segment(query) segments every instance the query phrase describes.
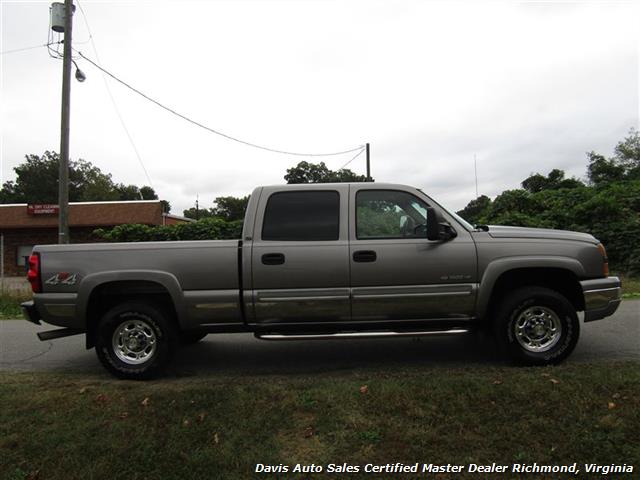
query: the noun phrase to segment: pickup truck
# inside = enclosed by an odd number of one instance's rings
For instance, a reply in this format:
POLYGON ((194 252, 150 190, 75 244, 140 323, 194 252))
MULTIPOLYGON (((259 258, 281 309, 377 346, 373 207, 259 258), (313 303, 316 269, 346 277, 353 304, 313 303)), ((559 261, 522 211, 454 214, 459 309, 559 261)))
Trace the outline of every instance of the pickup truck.
POLYGON ((268 340, 321 339, 398 336, 458 335, 488 327, 504 351, 519 362, 532 365, 556 364, 570 355, 578 340, 580 323, 577 312, 583 310, 585 323, 612 315, 622 300, 620 280, 609 275, 605 247, 589 234, 566 231, 497 226, 474 227, 414 187, 379 183, 339 183, 257 187, 250 196, 240 240, 58 245, 34 246, 27 275, 34 293, 32 301, 22 304, 26 319, 38 324, 42 321, 65 328, 39 333, 41 341, 84 332, 87 348, 95 347, 99 359, 109 372, 121 378, 142 379, 161 373, 179 344, 196 342, 209 333, 251 332, 258 338, 268 340))

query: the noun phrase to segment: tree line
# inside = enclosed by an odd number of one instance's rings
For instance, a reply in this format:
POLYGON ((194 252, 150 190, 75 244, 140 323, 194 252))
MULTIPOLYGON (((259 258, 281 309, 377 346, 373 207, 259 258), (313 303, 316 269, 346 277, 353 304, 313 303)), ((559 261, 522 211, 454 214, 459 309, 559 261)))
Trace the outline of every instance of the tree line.
MULTIPOLYGON (((54 204, 58 202, 59 155, 55 152, 46 151, 40 156, 32 154, 26 155, 23 163, 14 168, 17 179, 5 182, 0 190, 0 203, 35 203, 54 204)), ((111 174, 106 174, 91 163, 82 159, 69 161, 69 202, 105 201, 150 200, 157 200, 158 196, 151 186, 139 186, 114 182, 111 174)), ((165 213, 169 212, 171 207, 168 201, 161 200, 165 213)))
MULTIPOLYGON (((640 133, 633 129, 617 144, 612 155, 608 157, 592 151, 587 153, 586 179, 566 178, 564 170, 554 169, 546 174, 535 172, 521 182, 521 188, 504 191, 493 200, 484 194, 472 200, 458 214, 473 224, 508 225, 581 231, 591 233, 605 244, 613 267, 630 275, 640 275, 640 133)), ((108 241, 177 240, 239 238, 249 195, 241 197, 223 196, 214 199, 211 207, 184 209, 184 216, 198 220, 195 224, 152 227, 141 225, 125 225, 109 230, 96 230, 96 237, 108 241)), ((4 183, 0 192, 0 203, 57 203, 58 154, 46 151, 43 156, 27 155, 24 163, 15 168, 16 180, 4 183)), ((70 161, 70 201, 158 199, 151 187, 115 183, 110 176, 86 160, 70 161)), ((285 171, 284 180, 290 184, 305 183, 364 182, 366 178, 348 169, 331 170, 322 162, 316 164, 303 161, 285 171)), ((166 201, 166 212, 171 207, 166 201)))
POLYGON ((627 137, 616 145, 613 155, 608 158, 593 151, 587 153, 586 181, 573 178, 565 178, 565 172, 556 168, 546 175, 535 173, 522 181, 521 188, 504 191, 493 200, 483 195, 469 202, 467 206, 457 213, 471 223, 480 224, 509 225, 581 231, 591 233, 606 246, 609 258, 614 268, 629 275, 640 275, 640 133, 632 129, 627 137))

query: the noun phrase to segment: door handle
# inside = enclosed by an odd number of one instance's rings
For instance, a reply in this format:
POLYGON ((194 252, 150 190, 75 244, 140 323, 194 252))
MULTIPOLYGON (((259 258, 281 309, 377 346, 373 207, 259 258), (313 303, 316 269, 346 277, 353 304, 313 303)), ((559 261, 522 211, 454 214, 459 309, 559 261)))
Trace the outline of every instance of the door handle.
POLYGON ((375 262, 377 258, 376 252, 371 250, 364 250, 360 251, 353 252, 353 259, 355 262, 359 262, 363 263, 368 262, 375 262))
POLYGON ((285 258, 284 254, 280 253, 270 253, 262 255, 261 260, 264 265, 280 265, 285 263, 285 258))

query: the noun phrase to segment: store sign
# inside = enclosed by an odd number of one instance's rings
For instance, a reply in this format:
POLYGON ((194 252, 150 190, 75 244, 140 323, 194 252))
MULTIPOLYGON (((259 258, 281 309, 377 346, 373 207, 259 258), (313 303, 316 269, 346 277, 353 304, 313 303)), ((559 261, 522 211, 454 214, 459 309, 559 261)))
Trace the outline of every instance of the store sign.
POLYGON ((55 204, 27 204, 27 215, 57 215, 59 212, 59 206, 55 204))

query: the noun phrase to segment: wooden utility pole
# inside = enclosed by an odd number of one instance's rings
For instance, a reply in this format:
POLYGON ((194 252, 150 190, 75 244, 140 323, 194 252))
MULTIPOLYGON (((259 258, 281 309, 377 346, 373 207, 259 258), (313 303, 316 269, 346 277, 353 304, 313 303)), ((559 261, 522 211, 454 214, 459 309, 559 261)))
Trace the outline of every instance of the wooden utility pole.
POLYGON ((370 144, 366 142, 366 180, 367 182, 371 182, 370 168, 370 144))
POLYGON ((65 0, 65 18, 63 64, 62 98, 61 117, 61 132, 59 166, 59 196, 58 200, 59 208, 59 221, 58 244, 68 244, 70 241, 68 220, 69 188, 69 148, 70 126, 70 96, 72 53, 72 29, 73 11, 75 8, 72 0, 65 0))

